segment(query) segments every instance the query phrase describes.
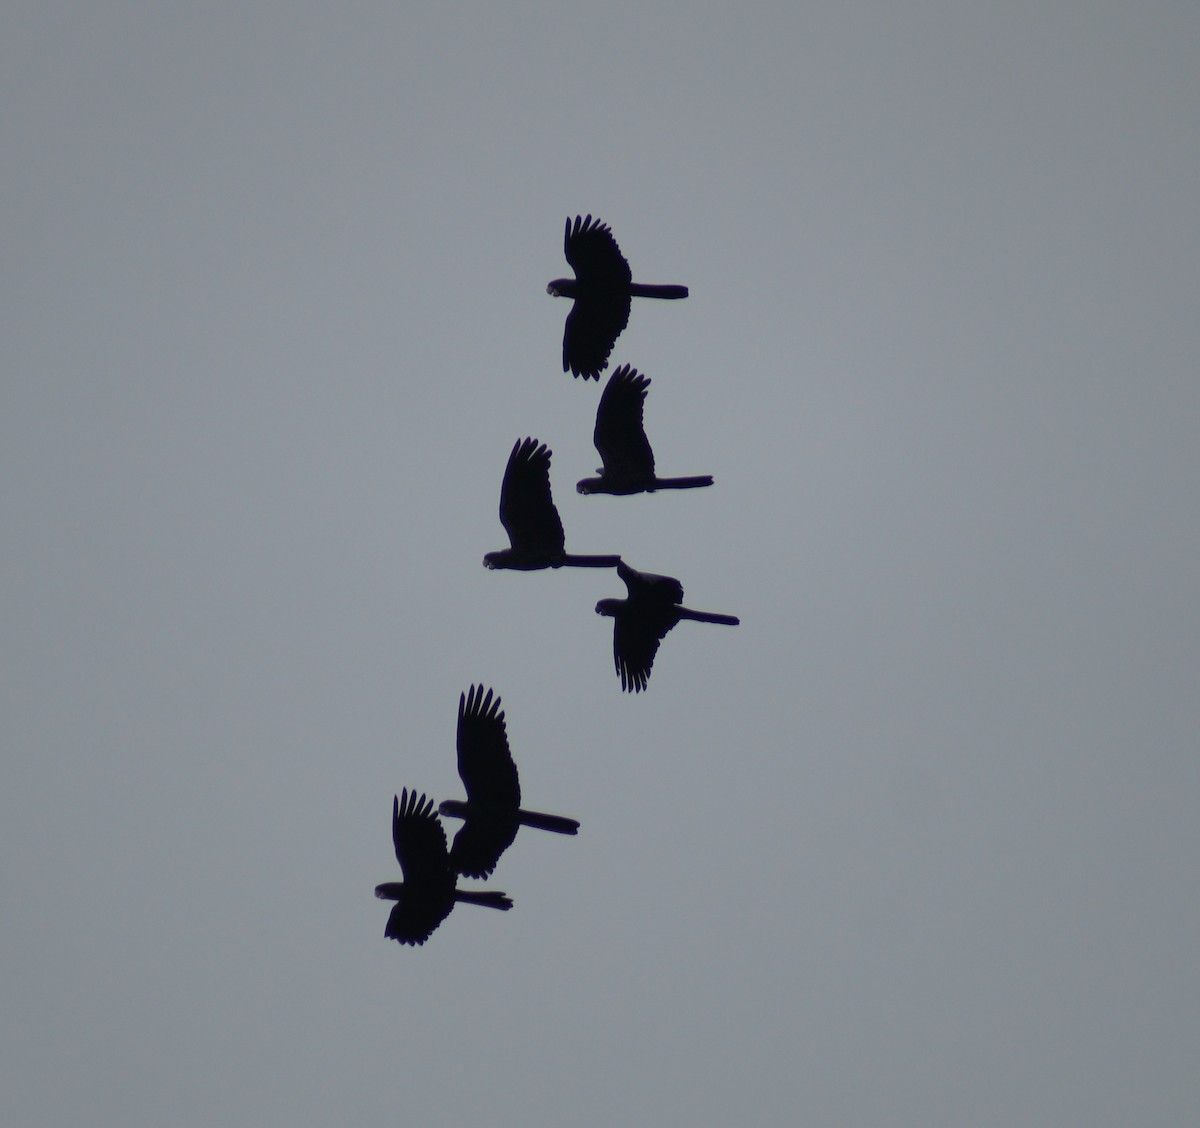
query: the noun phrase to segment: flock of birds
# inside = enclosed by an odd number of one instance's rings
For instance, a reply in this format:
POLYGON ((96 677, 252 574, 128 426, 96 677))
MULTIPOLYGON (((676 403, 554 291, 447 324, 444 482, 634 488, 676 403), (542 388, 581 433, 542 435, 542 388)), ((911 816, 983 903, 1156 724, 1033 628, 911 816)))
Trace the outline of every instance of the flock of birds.
MULTIPOLYGON (((523 809, 517 770, 510 750, 500 698, 490 689, 473 685, 460 697, 457 732, 458 769, 467 799, 443 801, 437 809, 425 795, 406 789, 393 800, 393 846, 405 880, 377 885, 376 897, 394 902, 384 935, 403 944, 422 945, 459 901, 507 911, 513 903, 503 892, 458 889, 458 877, 487 879, 522 825, 571 836, 578 832, 577 820, 523 809), (449 847, 439 815, 464 820, 449 847)), ((489 569, 537 570, 564 567, 614 568, 626 586, 626 599, 606 598, 596 604, 597 613, 614 619, 614 664, 624 692, 645 690, 660 642, 682 619, 737 626, 737 617, 683 607, 683 586, 673 577, 640 572, 617 556, 566 553, 564 529, 549 487, 552 451, 533 437, 515 443, 502 482, 499 515, 511 547, 487 553, 482 563, 489 569)), ((574 299, 563 330, 563 371, 597 382, 629 317, 632 297, 680 299, 688 296, 687 286, 637 284, 608 226, 589 216, 567 220, 563 248, 576 277, 552 280, 547 293, 574 299)), ((599 401, 593 440, 603 462, 596 475, 577 482, 578 493, 620 495, 711 486, 711 475, 659 478, 642 420, 649 379, 626 364, 613 371, 599 401)))

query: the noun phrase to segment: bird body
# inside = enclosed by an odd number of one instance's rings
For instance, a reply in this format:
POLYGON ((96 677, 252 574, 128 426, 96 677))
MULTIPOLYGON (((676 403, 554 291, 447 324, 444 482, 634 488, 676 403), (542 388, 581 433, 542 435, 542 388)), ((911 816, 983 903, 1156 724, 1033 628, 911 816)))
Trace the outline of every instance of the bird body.
POLYGON ((682 620, 737 626, 741 622, 736 616, 694 610, 682 606, 683 588, 676 578, 639 572, 623 563, 616 568, 627 588, 627 599, 603 599, 596 604, 596 613, 614 619, 614 665, 620 677, 622 691, 639 692, 647 687, 652 665, 660 643, 669 631, 682 620))
POLYGON ((577 483, 577 491, 582 494, 602 493, 624 495, 667 489, 681 489, 705 487, 714 484, 710 475, 664 478, 656 476, 654 454, 645 433, 643 421, 645 400, 651 380, 626 364, 613 372, 600 398, 593 438, 604 465, 596 470, 599 477, 583 479, 577 483))
POLYGON ((484 878, 493 871, 503 851, 512 843, 521 825, 574 836, 580 824, 574 819, 523 809, 517 770, 509 747, 504 713, 500 707, 500 698, 481 686, 471 686, 468 692, 460 697, 457 737, 458 771, 467 793, 467 800, 444 800, 439 807, 440 814, 465 819, 450 850, 451 864, 460 875, 484 878))
POLYGON ((381 899, 395 901, 385 928, 385 936, 404 944, 421 945, 448 915, 457 901, 503 910, 512 908, 512 900, 500 892, 459 890, 456 886, 457 876, 451 862, 444 831, 430 799, 404 788, 400 796, 393 799, 393 841, 396 855, 405 881, 380 883, 374 893, 381 899))
POLYGON ((552 499, 549 474, 552 452, 536 439, 526 438, 516 443, 510 455, 502 484, 499 515, 510 541, 510 548, 487 553, 482 561, 488 569, 537 570, 566 566, 585 567, 616 567, 620 559, 618 555, 583 555, 567 553, 562 523, 552 499))
POLYGON ((599 373, 605 368, 616 340, 628 323, 632 298, 680 299, 688 297, 687 286, 635 283, 628 263, 622 254, 608 226, 590 215, 565 220, 564 254, 576 277, 551 280, 547 287, 548 294, 574 299, 574 304, 565 322, 563 345, 563 372, 570 371, 576 377, 599 379, 599 373))

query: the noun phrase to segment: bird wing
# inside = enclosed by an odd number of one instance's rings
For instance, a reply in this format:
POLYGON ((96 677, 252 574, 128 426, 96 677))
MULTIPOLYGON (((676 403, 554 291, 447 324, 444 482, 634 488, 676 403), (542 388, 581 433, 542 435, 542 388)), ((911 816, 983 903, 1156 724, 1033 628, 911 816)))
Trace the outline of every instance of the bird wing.
POLYGON ((605 475, 618 480, 650 480, 654 474, 654 458, 643 425, 644 404, 650 379, 628 365, 623 365, 614 371, 600 398, 594 433, 594 442, 603 462, 605 475))
POLYGON ((468 692, 460 697, 457 733, 458 770, 471 803, 514 812, 520 805, 520 790, 517 769, 509 748, 504 714, 499 696, 481 686, 471 686, 468 692))
POLYGON ((640 572, 621 561, 617 568, 618 575, 625 583, 630 600, 648 606, 657 607, 678 604, 683 600, 684 591, 680 581, 672 577, 640 572))
POLYGON ((393 905, 385 929, 385 937, 395 940, 403 944, 422 945, 449 913, 454 903, 452 895, 445 898, 407 897, 393 905))
POLYGON ((453 887, 453 876, 449 866, 446 836, 439 818, 433 809, 433 802, 424 795, 402 789, 401 797, 394 799, 393 822, 393 837, 395 852, 406 881, 415 884, 425 883, 436 884, 450 872, 449 885, 453 887))
POLYGON ((478 818, 469 815, 454 837, 450 853, 452 867, 457 873, 470 878, 485 878, 493 872, 501 855, 514 841, 518 831, 518 824, 515 818, 509 819, 478 818))
POLYGON ((632 301, 628 294, 617 291, 580 292, 566 317, 563 341, 563 370, 572 372, 573 376, 599 379, 599 374, 606 367, 617 338, 627 325, 632 301))
POLYGON ((611 232, 609 226, 589 214, 585 218, 575 217, 574 224, 568 217, 564 237, 564 254, 575 273, 577 281, 581 286, 626 288, 632 279, 632 273, 611 232))
POLYGON ((624 610, 614 617, 614 663, 621 680, 622 691, 638 692, 646 688, 655 656, 661 640, 670 628, 659 630, 655 618, 646 616, 627 603, 624 610))
POLYGON ((552 451, 532 437, 516 442, 510 456, 502 484, 499 515, 514 551, 558 553, 564 552, 565 536, 560 517, 552 499, 549 472, 552 451))

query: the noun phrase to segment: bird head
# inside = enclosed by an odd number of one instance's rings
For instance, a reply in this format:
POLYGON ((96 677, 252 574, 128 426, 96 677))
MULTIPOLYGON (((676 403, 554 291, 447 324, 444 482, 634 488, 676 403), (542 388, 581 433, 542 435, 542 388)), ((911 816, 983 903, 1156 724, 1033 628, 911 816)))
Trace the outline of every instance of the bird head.
POLYGON ((577 291, 576 279, 559 278, 551 281, 547 287, 547 293, 553 296, 561 296, 571 298, 575 298, 577 291))
POLYGON ((617 599, 608 598, 600 600, 596 605, 596 613, 602 616, 613 617, 619 614, 620 609, 624 606, 625 601, 617 599))
POLYGON ((440 803, 438 808, 439 814, 443 816, 461 818, 466 819, 471 813, 467 803, 459 800, 445 800, 440 803))
POLYGON ((602 484, 602 479, 598 477, 594 478, 588 478, 578 481, 576 487, 578 494, 587 495, 596 492, 596 488, 602 484))

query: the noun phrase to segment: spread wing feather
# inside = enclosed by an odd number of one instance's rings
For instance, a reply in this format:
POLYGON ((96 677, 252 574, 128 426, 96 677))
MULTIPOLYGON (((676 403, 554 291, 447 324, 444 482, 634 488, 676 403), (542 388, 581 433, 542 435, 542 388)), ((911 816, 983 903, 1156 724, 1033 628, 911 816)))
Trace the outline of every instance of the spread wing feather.
POLYGON ((391 909, 384 935, 403 944, 422 945, 449 914, 454 902, 452 898, 442 898, 398 901, 391 909))
POLYGON ((605 291, 592 294, 580 292, 565 320, 563 343, 563 371, 571 371, 574 376, 599 379, 599 374, 607 365, 615 342, 628 323, 631 305, 629 294, 615 291, 605 291))
POLYGON ((655 459, 644 430, 644 404, 650 380, 626 364, 613 371, 599 402, 594 433, 594 443, 601 457, 606 475, 620 481, 653 479, 655 459))
POLYGON ((549 473, 552 452, 535 438, 526 438, 515 443, 508 462, 502 484, 499 515, 514 550, 536 552, 563 552, 565 544, 565 534, 560 517, 552 499, 549 473))
POLYGON ((576 216, 574 222, 567 218, 564 239, 564 253, 581 286, 610 287, 627 287, 632 279, 631 268, 622 254, 608 225, 589 215, 583 218, 576 216))
POLYGON ((622 614, 614 619, 614 665, 620 677, 623 691, 638 692, 646 688, 658 647, 667 630, 658 632, 651 620, 627 606, 622 614))
POLYGON ((451 887, 454 881, 449 866, 446 836, 438 816, 434 813, 432 800, 421 794, 403 789, 400 797, 394 799, 393 822, 393 838, 396 856, 406 881, 415 884, 445 882, 448 873, 451 887))
POLYGON ((451 862, 456 872, 470 878, 486 879, 494 870, 501 856, 515 840, 519 827, 515 817, 510 820, 468 817, 456 833, 451 850, 451 862))
POLYGON ((470 802, 516 811, 520 804, 520 790, 517 769, 509 748, 504 714, 499 696, 494 695, 492 689, 473 685, 466 694, 460 696, 457 733, 458 770, 470 802))

